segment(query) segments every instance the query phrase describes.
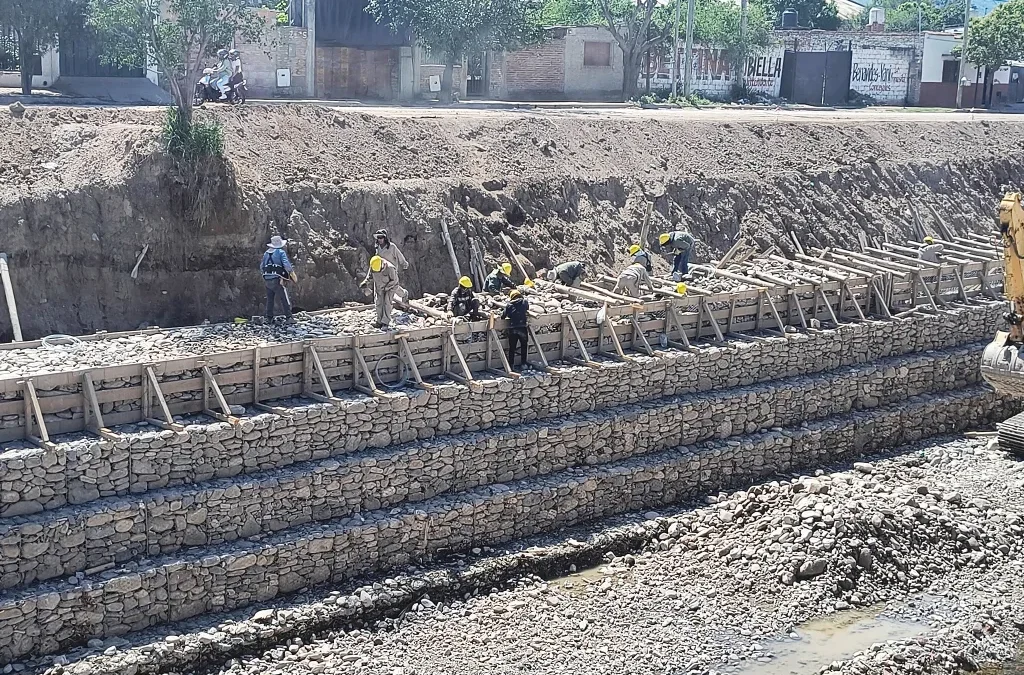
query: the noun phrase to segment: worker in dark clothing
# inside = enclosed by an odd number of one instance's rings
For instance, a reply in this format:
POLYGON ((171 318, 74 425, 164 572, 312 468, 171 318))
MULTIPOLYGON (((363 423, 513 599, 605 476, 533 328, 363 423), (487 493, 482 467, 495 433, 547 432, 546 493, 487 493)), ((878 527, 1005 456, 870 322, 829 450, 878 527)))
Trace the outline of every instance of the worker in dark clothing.
POLYGON ((514 290, 509 294, 510 301, 503 311, 501 318, 509 320, 508 337, 509 341, 508 358, 510 368, 514 369, 516 349, 518 345, 520 356, 520 361, 523 366, 527 365, 528 337, 528 330, 527 325, 529 306, 528 302, 519 290, 514 290))
POLYGON ((678 282, 688 274, 688 260, 695 240, 692 234, 686 231, 673 231, 664 233, 659 236, 659 243, 663 252, 674 253, 673 268, 673 280, 678 282))
POLYGON ((488 274, 484 281, 484 291, 492 295, 501 293, 504 288, 515 288, 516 286, 510 276, 512 269, 512 265, 506 262, 493 270, 488 274))
POLYGON ((279 297, 287 322, 292 322, 292 313, 290 300, 285 285, 288 281, 297 282, 297 276, 285 250, 287 240, 283 240, 280 236, 274 235, 268 245, 268 250, 264 253, 260 266, 260 270, 264 278, 267 296, 265 316, 267 323, 271 323, 274 318, 275 301, 279 297))
POLYGON ((459 282, 459 285, 452 291, 449 299, 448 308, 449 313, 454 317, 466 317, 470 320, 479 320, 483 318, 479 311, 480 307, 480 301, 475 297, 473 289, 473 281, 467 276, 462 276, 459 282))
POLYGON ((556 266, 555 268, 547 272, 547 280, 552 282, 556 281, 563 285, 573 287, 580 287, 582 281, 586 276, 586 270, 584 264, 579 261, 569 261, 556 266))

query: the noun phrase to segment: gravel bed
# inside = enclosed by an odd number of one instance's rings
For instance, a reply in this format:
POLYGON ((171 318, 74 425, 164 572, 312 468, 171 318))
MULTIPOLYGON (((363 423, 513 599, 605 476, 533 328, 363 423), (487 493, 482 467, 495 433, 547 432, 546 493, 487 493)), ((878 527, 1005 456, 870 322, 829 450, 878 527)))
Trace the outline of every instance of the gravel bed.
MULTIPOLYGON (((607 532, 617 529, 633 539, 632 552, 606 553, 603 564, 559 579, 529 574, 452 599, 416 592, 400 614, 347 630, 310 633, 229 660, 209 671, 235 675, 345 672, 393 675, 467 673, 761 673, 771 675, 785 651, 804 647, 804 623, 817 617, 841 622, 865 613, 913 627, 913 638, 895 634, 867 647, 837 640, 826 663, 809 662, 800 672, 883 673, 954 673, 1012 657, 1024 625, 1024 565, 1021 558, 1024 503, 1024 465, 982 440, 958 438, 904 449, 899 454, 807 476, 787 476, 737 492, 710 496, 706 504, 610 521, 583 539, 609 542, 607 532)), ((411 577, 398 576, 359 588, 307 594, 290 603, 237 613, 218 625, 207 618, 149 635, 148 653, 176 649, 194 639, 228 650, 252 630, 306 625, 327 605, 371 607, 405 589, 425 588, 414 569, 411 577)), ((109 672, 124 642, 114 639, 68 656, 107 653, 74 665, 74 673, 109 672)), ((514 555, 540 558, 591 545, 564 535, 514 555)), ((463 565, 506 565, 507 554, 476 549, 463 565)))

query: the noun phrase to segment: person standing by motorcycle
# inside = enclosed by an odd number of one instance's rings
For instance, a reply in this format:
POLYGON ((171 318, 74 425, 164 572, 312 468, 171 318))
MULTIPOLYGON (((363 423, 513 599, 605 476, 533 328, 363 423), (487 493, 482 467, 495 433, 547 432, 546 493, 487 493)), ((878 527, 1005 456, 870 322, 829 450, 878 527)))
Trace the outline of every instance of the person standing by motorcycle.
POLYGON ((228 57, 231 62, 232 68, 229 84, 232 86, 244 80, 242 69, 242 64, 239 50, 235 49, 231 49, 228 53, 228 57))
POLYGON ((215 69, 215 74, 216 78, 215 83, 221 94, 220 101, 228 100, 229 84, 233 67, 230 59, 228 50, 224 49, 220 49, 217 53, 219 61, 215 69))

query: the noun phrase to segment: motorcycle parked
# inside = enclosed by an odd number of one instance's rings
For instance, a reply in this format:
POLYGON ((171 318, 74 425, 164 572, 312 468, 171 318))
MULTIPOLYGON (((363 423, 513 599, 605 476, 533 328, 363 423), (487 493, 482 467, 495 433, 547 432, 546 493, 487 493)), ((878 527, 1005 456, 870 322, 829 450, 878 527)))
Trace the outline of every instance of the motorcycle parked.
POLYGON ((244 103, 247 97, 246 80, 240 75, 233 75, 229 81, 227 99, 221 99, 221 91, 217 88, 213 69, 208 68, 204 70, 204 76, 196 83, 193 103, 194 107, 200 107, 207 102, 224 103, 235 105, 244 103))

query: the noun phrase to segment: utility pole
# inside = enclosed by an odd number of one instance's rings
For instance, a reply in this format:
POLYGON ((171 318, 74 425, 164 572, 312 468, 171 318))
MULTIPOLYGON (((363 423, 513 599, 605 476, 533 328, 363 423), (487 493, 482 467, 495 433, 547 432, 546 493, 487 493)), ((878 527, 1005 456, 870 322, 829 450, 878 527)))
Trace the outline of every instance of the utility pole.
POLYGON ((971 9, 971 0, 965 0, 965 11, 961 51, 958 75, 958 85, 956 99, 956 108, 961 110, 962 104, 963 89, 966 79, 965 75, 968 44, 968 32, 971 9))
POLYGON ((675 0, 675 12, 673 49, 673 70, 672 93, 673 98, 677 96, 677 92, 679 77, 679 35, 680 17, 682 0, 675 0))
POLYGON ((921 0, 917 1, 918 19, 918 28, 917 33, 920 35, 922 31, 922 5, 921 0))
POLYGON ((695 0, 688 0, 687 19, 685 47, 684 69, 683 82, 683 96, 690 96, 690 83, 692 72, 692 53, 695 6, 695 0))
POLYGON ((739 32, 741 53, 736 82, 737 86, 742 89, 744 85, 745 77, 745 67, 747 58, 745 36, 746 38, 748 14, 748 0, 740 0, 740 21, 739 32))

